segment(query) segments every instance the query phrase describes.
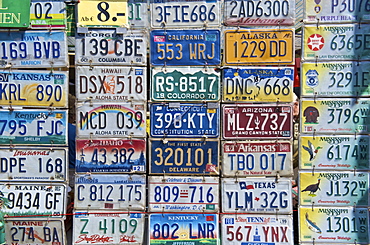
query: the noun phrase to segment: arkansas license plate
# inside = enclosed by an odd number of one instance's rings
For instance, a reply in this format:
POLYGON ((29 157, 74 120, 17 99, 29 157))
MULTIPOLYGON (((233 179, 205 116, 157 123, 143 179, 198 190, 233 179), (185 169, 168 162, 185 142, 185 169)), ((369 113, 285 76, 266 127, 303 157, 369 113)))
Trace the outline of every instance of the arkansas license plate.
POLYGON ((65 3, 57 0, 32 0, 31 3, 30 15, 31 25, 31 29, 66 29, 66 18, 67 12, 65 3))
POLYGON ((129 25, 131 29, 139 29, 148 28, 149 26, 149 18, 148 13, 149 5, 147 0, 128 0, 127 8, 129 25))
POLYGON ((144 173, 146 169, 146 160, 145 156, 146 148, 146 139, 129 139, 131 140, 123 139, 76 139, 76 172, 109 172, 132 173, 144 173))

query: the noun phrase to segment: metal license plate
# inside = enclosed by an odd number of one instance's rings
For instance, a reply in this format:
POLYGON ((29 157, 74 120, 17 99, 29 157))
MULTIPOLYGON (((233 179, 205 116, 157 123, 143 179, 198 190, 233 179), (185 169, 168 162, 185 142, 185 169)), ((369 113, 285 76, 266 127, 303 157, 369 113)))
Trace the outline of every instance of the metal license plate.
POLYGON ((285 25, 294 25, 295 21, 295 7, 296 3, 292 0, 256 0, 252 1, 248 0, 226 0, 224 8, 224 21, 225 25, 230 26, 257 26, 266 25, 272 26, 285 25))
POLYGON ((152 137, 198 137, 205 137, 216 138, 219 134, 219 103, 200 104, 182 103, 165 104, 153 103, 150 107, 150 133, 152 137))
POLYGON ((270 64, 274 63, 283 64, 294 64, 294 29, 249 29, 251 30, 225 31, 225 64, 231 65, 254 64, 270 64))
POLYGON ((261 214, 246 214, 228 215, 225 214, 221 215, 222 235, 222 244, 249 245, 274 245, 272 244, 287 245, 294 244, 293 235, 293 217, 290 215, 278 215, 280 216, 261 214))
POLYGON ((127 10, 128 14, 128 21, 130 29, 138 29, 149 28, 149 18, 148 13, 149 5, 147 0, 128 0, 127 10))
POLYGON ((219 145, 217 140, 208 140, 204 141, 196 140, 150 140, 150 157, 151 161, 150 170, 150 174, 169 174, 202 175, 206 174, 217 175, 219 174, 219 145))
POLYGON ((368 170, 370 161, 369 157, 370 153, 369 150, 370 140, 368 135, 348 135, 344 136, 322 135, 314 137, 302 135, 299 138, 299 146, 300 144, 299 157, 300 169, 311 169, 315 168, 315 170, 354 170, 352 169, 361 170, 368 170))
POLYGON ((0 144, 10 145, 14 144, 21 145, 67 145, 67 110, 40 110, 23 109, 21 110, 0 110, 0 144))
POLYGON ((18 0, 16 5, 13 0, 2 0, 0 3, 0 9, 1 21, 0 26, 1 28, 8 27, 14 28, 18 27, 23 28, 27 28, 30 24, 30 0, 18 0))
POLYGON ((146 190, 145 189, 146 184, 145 175, 133 175, 111 174, 81 174, 76 175, 75 188, 75 209, 98 209, 143 210, 145 209, 146 190))
POLYGON ((109 172, 132 173, 145 173, 146 169, 146 160, 145 156, 146 148, 146 139, 90 139, 76 139, 76 172, 109 172))
POLYGON ((222 106, 223 114, 223 137, 226 139, 244 139, 290 139, 292 136, 292 109, 291 105, 285 104, 271 104, 261 105, 241 104, 229 105, 225 104, 222 106))
POLYGON ((143 31, 135 30, 131 30, 128 32, 123 34, 117 33, 117 29, 89 29, 88 33, 80 33, 76 34, 76 64, 79 65, 91 65, 89 66, 102 65, 119 66, 124 65, 128 66, 139 65, 139 66, 146 65, 146 61, 148 41, 147 35, 143 31))
POLYGON ((95 212, 90 210, 86 212, 76 212, 73 221, 73 244, 108 244, 112 245, 121 244, 131 244, 136 245, 143 244, 145 215, 144 214, 132 212, 128 213, 123 213, 103 212, 99 210, 95 212))
POLYGON ((292 207, 291 180, 284 178, 277 179, 275 178, 268 178, 249 177, 245 178, 224 178, 222 181, 222 193, 224 193, 222 201, 222 212, 236 213, 240 212, 257 213, 288 214, 292 213, 292 207))
POLYGON ((299 238, 300 242, 305 242, 312 243, 314 238, 315 243, 336 244, 336 243, 347 244, 369 244, 369 213, 367 208, 347 207, 334 207, 300 207, 299 214, 299 238))
POLYGON ((149 237, 149 245, 162 244, 199 244, 218 245, 219 241, 218 240, 220 236, 219 231, 218 218, 218 214, 149 214, 149 221, 150 232, 149 237))
POLYGON ((138 101, 146 101, 147 85, 146 70, 142 67, 124 67, 94 66, 91 68, 87 66, 77 66, 76 73, 76 96, 80 101, 89 100, 96 102, 119 102, 131 100, 138 101))
POLYGON ((220 100, 220 72, 218 72, 212 68, 201 69, 193 67, 178 67, 174 68, 170 67, 164 69, 161 67, 152 67, 151 98, 154 101, 174 101, 185 100, 189 102, 216 101, 220 100))
POLYGON ((222 163, 222 174, 227 177, 240 176, 274 176, 278 175, 283 176, 293 176, 292 157, 292 141, 237 141, 239 142, 225 141, 222 146, 222 152, 223 156, 222 163))
POLYGON ((198 66, 221 65, 221 49, 220 30, 170 30, 164 29, 166 30, 152 30, 150 36, 150 54, 151 64, 157 66, 198 66))
POLYGON ((1 59, 0 64, 0 68, 5 68, 9 67, 14 68, 43 68, 64 67, 68 67, 68 57, 66 35, 64 31, 13 31, 5 30, 0 32, 0 55, 1 59))
POLYGON ((97 104, 81 103, 77 103, 77 136, 100 137, 126 137, 130 136, 135 137, 146 137, 146 132, 145 120, 146 112, 144 103, 121 103, 117 104, 101 103, 97 104))
POLYGON ((243 67, 242 69, 236 68, 227 68, 223 70, 223 101, 254 102, 293 102, 293 96, 294 69, 289 67, 283 68, 261 67, 243 67))
POLYGON ((315 133, 326 134, 330 133, 339 134, 356 134, 354 133, 367 134, 370 132, 370 127, 368 127, 370 120, 369 113, 370 115, 369 107, 370 103, 368 99, 361 99, 349 98, 337 99, 330 98, 326 99, 309 99, 301 101, 301 133, 315 133))
POLYGON ((30 13, 31 27, 33 29, 66 29, 66 18, 67 12, 65 3, 57 0, 31 0, 31 9, 30 13))

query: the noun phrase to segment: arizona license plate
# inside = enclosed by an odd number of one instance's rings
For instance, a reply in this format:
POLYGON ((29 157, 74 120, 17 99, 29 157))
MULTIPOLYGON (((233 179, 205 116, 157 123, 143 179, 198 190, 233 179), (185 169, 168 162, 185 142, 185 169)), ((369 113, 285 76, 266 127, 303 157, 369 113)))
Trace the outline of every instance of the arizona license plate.
POLYGON ((0 110, 0 144, 10 145, 14 144, 29 145, 67 145, 67 110, 54 110, 40 109, 36 110, 26 109, 20 110, 0 110))
POLYGON ((132 173, 144 173, 146 169, 146 160, 145 156, 146 148, 146 139, 113 139, 76 139, 76 172, 109 172, 132 173))
POLYGON ((269 178, 248 177, 244 178, 224 178, 222 181, 222 193, 224 193, 222 201, 222 212, 234 213, 238 212, 259 213, 288 214, 292 213, 292 207, 291 180, 284 178, 269 178))
POLYGON ((128 22, 131 30, 132 29, 138 29, 149 28, 149 18, 148 13, 149 5, 147 0, 128 0, 127 8, 128 16, 128 22))
POLYGON ((293 102, 293 91, 294 69, 289 67, 284 68, 262 67, 243 67, 242 69, 236 68, 227 68, 223 70, 224 74, 223 79, 223 101, 254 102, 293 102))
POLYGON ((66 29, 66 17, 67 13, 66 8, 66 3, 56 0, 32 0, 31 3, 30 15, 31 25, 31 29, 66 29))

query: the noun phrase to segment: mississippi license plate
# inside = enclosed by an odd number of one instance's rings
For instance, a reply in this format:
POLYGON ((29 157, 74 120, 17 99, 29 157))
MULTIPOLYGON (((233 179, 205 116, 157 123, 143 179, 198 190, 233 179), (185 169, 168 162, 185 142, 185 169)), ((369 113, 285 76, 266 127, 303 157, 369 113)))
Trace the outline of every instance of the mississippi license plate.
POLYGON ((210 174, 212 175, 219 174, 219 145, 217 140, 207 140, 203 142, 198 140, 151 140, 150 142, 150 157, 151 161, 150 170, 150 174, 172 174, 199 175, 210 174))
POLYGON ((95 211, 91 211, 84 212, 76 212, 73 221, 73 244, 105 244, 109 243, 110 245, 123 244, 131 244, 136 245, 143 244, 145 215, 144 214, 132 212, 126 213, 103 212, 99 210, 95 211))
POLYGON ((145 155, 146 149, 146 139, 92 139, 94 140, 86 139, 76 139, 76 172, 109 172, 132 173, 144 173, 146 169, 146 159, 145 155))
POLYGON ((152 67, 152 79, 151 100, 156 101, 174 101, 185 100, 190 102, 213 101, 218 101, 220 98, 220 73, 211 68, 201 69, 193 67, 178 67, 174 68, 170 67, 164 69, 157 67, 152 67))
POLYGON ((292 207, 291 180, 284 178, 277 179, 275 178, 268 178, 249 177, 245 178, 224 178, 222 181, 222 193, 224 193, 222 201, 222 211, 230 213, 240 212, 257 213, 288 214, 292 213, 292 207))
POLYGON ((56 0, 31 0, 31 7, 30 12, 31 28, 34 29, 66 29, 66 17, 67 13, 66 8, 66 3, 56 0))
POLYGON ((148 28, 149 26, 149 20, 148 11, 149 5, 147 0, 128 0, 127 8, 128 16, 128 22, 131 29, 139 29, 148 28))
POLYGON ((292 109, 291 105, 285 104, 270 104, 262 105, 240 104, 225 104, 222 106, 223 114, 223 137, 226 139, 261 139, 259 138, 268 139, 290 139, 292 136, 292 109))
POLYGON ((32 145, 67 145, 67 110, 54 110, 40 109, 36 110, 28 109, 23 109, 21 110, 0 110, 0 144, 11 145, 11 144, 32 145))
POLYGON ((142 67, 123 67, 95 66, 91 68, 87 66, 77 66, 76 73, 76 97, 80 100, 91 100, 95 102, 119 102, 131 100, 138 101, 146 101, 147 85, 146 70, 142 67))
POLYGON ((181 103, 171 103, 167 104, 157 103, 158 104, 153 103, 150 107, 150 133, 152 137, 197 137, 195 138, 204 137, 216 138, 219 134, 219 104, 217 103, 199 104, 181 103))
POLYGON ((223 70, 224 74, 223 79, 223 101, 254 102, 293 102, 293 90, 294 72, 293 68, 285 67, 287 68, 257 67, 243 67, 242 69, 236 68, 227 68, 223 70))
POLYGON ((146 184, 145 175, 99 174, 81 174, 76 175, 75 188, 75 209, 99 209, 144 210, 145 206, 146 192, 145 188, 146 184))
POLYGON ((101 103, 97 104, 81 103, 77 103, 77 131, 79 136, 86 136, 90 137, 92 135, 96 137, 125 137, 129 136, 136 137, 145 137, 146 133, 145 118, 146 113, 144 103, 101 103))
POLYGON ((231 65, 254 64, 294 64, 294 29, 249 29, 251 30, 233 31, 225 31, 225 59, 224 57, 225 64, 231 65))
POLYGON ((220 30, 165 30, 152 30, 150 36, 150 54, 151 64, 155 66, 198 66, 221 65, 221 49, 220 30))

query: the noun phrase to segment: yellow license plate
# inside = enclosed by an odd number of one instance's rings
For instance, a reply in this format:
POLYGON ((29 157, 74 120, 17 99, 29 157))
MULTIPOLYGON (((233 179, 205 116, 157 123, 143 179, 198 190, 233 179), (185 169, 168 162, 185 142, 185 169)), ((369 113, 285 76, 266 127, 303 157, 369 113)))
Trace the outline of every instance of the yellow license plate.
POLYGON ((269 64, 273 63, 280 64, 294 64, 294 29, 288 29, 273 30, 265 29, 264 30, 258 29, 250 29, 252 30, 226 31, 225 34, 225 64, 249 64, 253 63, 264 64, 269 64))

